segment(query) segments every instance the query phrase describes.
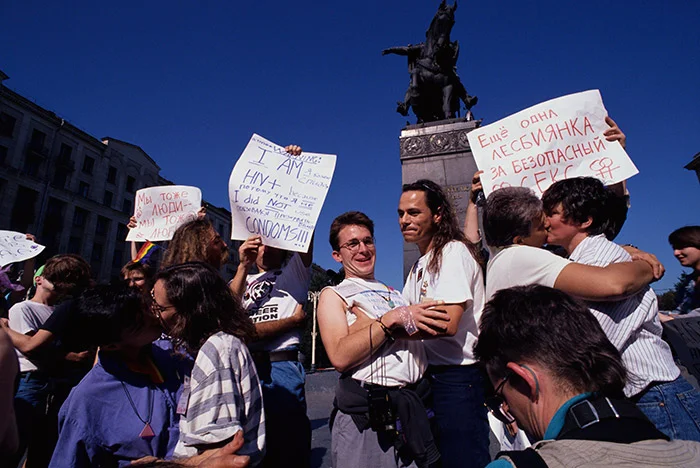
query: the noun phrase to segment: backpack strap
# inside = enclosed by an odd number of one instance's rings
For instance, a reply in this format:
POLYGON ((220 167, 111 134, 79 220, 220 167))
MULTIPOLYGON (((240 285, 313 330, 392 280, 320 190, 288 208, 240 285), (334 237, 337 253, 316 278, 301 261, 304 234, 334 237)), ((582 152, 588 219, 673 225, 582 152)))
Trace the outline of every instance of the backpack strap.
POLYGON ((504 456, 509 458, 512 464, 517 468, 548 468, 548 466, 542 457, 538 454, 536 450, 531 447, 521 451, 502 451, 497 454, 496 459, 504 456))

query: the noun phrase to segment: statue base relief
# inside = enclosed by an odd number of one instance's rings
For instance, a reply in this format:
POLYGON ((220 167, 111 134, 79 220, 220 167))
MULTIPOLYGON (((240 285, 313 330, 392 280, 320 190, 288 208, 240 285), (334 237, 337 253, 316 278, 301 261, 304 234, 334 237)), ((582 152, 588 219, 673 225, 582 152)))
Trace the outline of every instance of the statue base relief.
MULTIPOLYGON (((451 119, 406 126, 401 132, 399 139, 400 145, 400 157, 402 168, 402 184, 411 183, 421 179, 429 179, 442 186, 450 198, 461 227, 464 223, 470 188, 473 174, 478 170, 470 149, 467 134, 480 126, 482 120, 467 120, 468 118, 451 119)), ((416 245, 404 243, 403 277, 405 281, 412 266, 419 259, 420 254, 416 245)))

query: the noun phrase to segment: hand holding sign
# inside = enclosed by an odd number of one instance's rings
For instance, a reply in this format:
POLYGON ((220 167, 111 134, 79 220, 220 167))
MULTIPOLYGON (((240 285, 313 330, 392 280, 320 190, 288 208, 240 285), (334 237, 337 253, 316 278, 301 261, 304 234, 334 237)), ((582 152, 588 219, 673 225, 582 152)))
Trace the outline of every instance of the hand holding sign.
POLYGON ((523 186, 532 188, 539 196, 555 181, 574 177, 589 176, 598 178, 608 185, 620 182, 639 172, 623 149, 625 137, 613 120, 609 119, 598 90, 592 90, 558 98, 537 105, 512 115, 490 125, 476 129, 468 134, 471 149, 478 167, 484 171, 482 181, 486 195, 496 189, 508 186, 523 186))
POLYGON ((229 194, 232 216, 232 239, 244 240, 255 234, 260 234, 265 245, 298 252, 307 252, 315 226, 332 179, 337 156, 311 153, 301 153, 301 148, 294 146, 284 148, 254 134, 233 169, 229 182, 229 194))
POLYGON ((9 264, 26 260, 36 257, 43 251, 45 247, 36 243, 33 236, 17 232, 11 231, 0 230, 0 268, 9 264))
POLYGON ((133 223, 130 219, 130 230, 127 236, 126 241, 159 241, 170 240, 178 227, 187 222, 196 219, 201 208, 201 190, 195 187, 185 186, 160 186, 141 189, 136 192, 136 199, 135 212, 133 218, 136 222, 136 226, 132 228, 133 223))

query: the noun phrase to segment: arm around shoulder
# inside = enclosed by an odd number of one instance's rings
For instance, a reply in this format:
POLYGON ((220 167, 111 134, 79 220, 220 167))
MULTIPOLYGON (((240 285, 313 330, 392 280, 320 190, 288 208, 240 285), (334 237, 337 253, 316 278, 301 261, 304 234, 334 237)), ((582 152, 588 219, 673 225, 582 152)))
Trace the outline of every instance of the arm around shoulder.
POLYGON ((643 261, 635 261, 631 262, 615 263, 603 268, 574 263, 567 265, 559 274, 554 284, 555 288, 584 299, 594 301, 617 300, 622 299, 634 293, 647 286, 653 279, 653 271, 650 265, 643 261))

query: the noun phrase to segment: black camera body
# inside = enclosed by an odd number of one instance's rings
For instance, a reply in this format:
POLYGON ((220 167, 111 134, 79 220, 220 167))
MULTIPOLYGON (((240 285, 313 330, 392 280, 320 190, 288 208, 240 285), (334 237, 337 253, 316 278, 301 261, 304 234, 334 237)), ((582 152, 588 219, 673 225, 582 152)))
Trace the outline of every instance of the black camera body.
POLYGON ((389 395, 388 389, 384 388, 370 388, 368 392, 369 420, 371 429, 377 432, 396 432, 396 417, 394 413, 389 395))

